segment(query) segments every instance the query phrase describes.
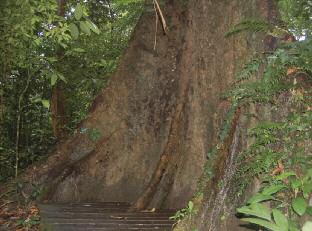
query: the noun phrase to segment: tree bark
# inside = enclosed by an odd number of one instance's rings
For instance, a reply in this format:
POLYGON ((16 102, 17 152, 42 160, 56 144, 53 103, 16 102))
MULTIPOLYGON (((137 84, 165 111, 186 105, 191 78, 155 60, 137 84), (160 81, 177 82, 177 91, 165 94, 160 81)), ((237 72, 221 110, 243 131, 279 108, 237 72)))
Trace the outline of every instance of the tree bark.
MULTIPOLYGON (((65 91, 65 85, 63 81, 57 81, 52 90, 51 105, 52 125, 53 133, 57 140, 60 140, 65 137, 66 131, 65 127, 67 122, 66 100, 65 91)), ((58 16, 64 17, 65 16, 65 12, 66 0, 57 0, 58 6, 58 13, 57 11, 58 16)), ((58 60, 62 59, 64 55, 64 52, 62 48, 58 48, 57 52, 57 56, 58 60)))
MULTIPOLYGON (((0 127, 2 128, 4 121, 5 106, 4 95, 3 86, 1 86, 0 91, 0 127)), ((0 137, 3 137, 3 129, 1 129, 0 133, 0 137)))
MULTIPOLYGON (((202 174, 209 150, 216 144, 218 130, 229 107, 229 103, 221 99, 222 94, 230 87, 235 78, 235 73, 244 61, 249 58, 261 42, 261 37, 243 34, 233 38, 225 38, 225 33, 235 24, 247 18, 259 16, 260 1, 245 1, 233 0, 216 1, 198 0, 191 1, 169 0, 159 6, 169 27, 166 35, 161 30, 155 31, 155 14, 152 2, 146 6, 146 10, 139 21, 129 45, 108 85, 95 100, 89 114, 88 118, 81 123, 74 136, 62 143, 57 151, 52 153, 45 166, 29 170, 25 178, 47 185, 45 199, 59 202, 80 201, 124 201, 134 203, 134 208, 141 209, 150 207, 183 208, 195 193, 198 180, 202 174), (95 130, 101 135, 97 140, 92 139, 92 134, 95 130), (157 45, 154 51, 155 32, 157 37, 157 45)), ((261 1, 270 4, 273 0, 261 1)))
POLYGON ((65 137, 66 131, 65 127, 67 122, 66 104, 65 89, 65 85, 63 82, 59 81, 53 86, 52 92, 51 103, 51 109, 52 125, 53 133, 56 139, 60 140, 65 137))

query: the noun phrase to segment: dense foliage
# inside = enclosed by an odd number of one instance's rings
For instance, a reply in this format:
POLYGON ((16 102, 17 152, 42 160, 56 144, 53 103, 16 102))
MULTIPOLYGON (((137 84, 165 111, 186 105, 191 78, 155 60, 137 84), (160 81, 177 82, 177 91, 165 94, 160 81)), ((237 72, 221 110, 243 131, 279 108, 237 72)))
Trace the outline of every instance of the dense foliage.
POLYGON ((1 58, 0 73, 0 182, 19 174, 19 170, 23 169, 37 160, 45 157, 50 147, 56 142, 51 125, 51 105, 52 88, 61 82, 66 99, 64 103, 67 117, 66 129, 69 134, 86 115, 91 102, 95 96, 105 85, 110 75, 115 69, 120 55, 126 45, 142 9, 142 1, 105 0, 101 1, 92 0, 84 1, 78 1, 70 0, 66 1, 64 17, 58 14, 59 6, 57 0, 6 0, 0 2, 0 54, 1 58))
MULTIPOLYGON (((312 194, 312 159, 311 155, 312 131, 312 102, 311 98, 312 68, 311 14, 312 1, 282 0, 279 3, 284 27, 283 32, 297 37, 297 41, 292 41, 279 37, 280 43, 276 49, 271 53, 255 57, 242 69, 238 75, 237 85, 228 95, 236 106, 248 107, 253 104, 266 115, 262 115, 262 119, 249 132, 252 143, 242 154, 238 164, 239 168, 237 174, 240 184, 240 189, 244 190, 248 183, 256 178, 261 182, 260 190, 246 201, 246 205, 237 209, 238 214, 243 215, 243 220, 249 222, 257 227, 262 227, 266 230, 283 231, 311 230, 312 224, 311 218, 312 214, 312 208, 310 202, 312 194), (262 78, 254 78, 260 74, 262 78), (265 67, 263 72, 261 67, 265 67)), ((272 33, 272 28, 281 29, 280 25, 270 25, 266 27, 262 26, 261 31, 267 29, 267 33, 272 36, 281 36, 272 33)), ((251 29, 254 25, 247 22, 237 28, 251 29)), ((269 25, 260 23, 256 25, 269 25)))
POLYGON ((279 2, 279 6, 281 10, 281 14, 282 18, 287 25, 287 28, 295 35, 299 37, 305 36, 307 37, 311 37, 312 27, 312 17, 311 19, 312 11, 312 4, 311 0, 280 0, 279 2))

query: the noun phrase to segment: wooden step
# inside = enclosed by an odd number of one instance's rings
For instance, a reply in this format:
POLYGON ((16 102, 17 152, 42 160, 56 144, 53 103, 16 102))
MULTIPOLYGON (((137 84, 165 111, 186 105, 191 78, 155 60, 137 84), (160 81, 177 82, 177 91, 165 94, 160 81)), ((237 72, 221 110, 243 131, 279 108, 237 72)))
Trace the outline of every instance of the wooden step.
POLYGON ((60 231, 77 231, 88 230, 119 231, 128 230, 145 231, 152 230, 167 231, 172 230, 173 222, 168 218, 174 214, 174 211, 170 210, 161 210, 153 212, 129 212, 130 204, 123 202, 101 202, 99 203, 78 203, 56 204, 43 204, 39 205, 40 213, 42 221, 47 230, 60 231))

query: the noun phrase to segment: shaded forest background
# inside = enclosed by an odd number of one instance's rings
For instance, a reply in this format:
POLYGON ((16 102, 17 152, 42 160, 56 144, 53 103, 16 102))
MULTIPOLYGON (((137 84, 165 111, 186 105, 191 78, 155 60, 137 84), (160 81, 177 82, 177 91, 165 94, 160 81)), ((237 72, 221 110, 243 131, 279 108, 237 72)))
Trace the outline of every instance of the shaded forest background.
MULTIPOLYGON (((1 126, 0 137, 0 182, 3 182, 16 175, 34 162, 46 157, 51 147, 59 141, 60 137, 70 135, 76 127, 86 116, 94 98, 107 82, 109 77, 116 68, 120 55, 126 46, 143 7, 142 1, 88 1, 80 4, 76 1, 66 1, 66 11, 64 16, 57 15, 59 5, 57 1, 25 1, 1 1, 1 46, 1 61, 0 120, 1 126), (53 130, 52 108, 53 92, 58 87, 62 93, 64 109, 63 113, 58 116, 64 121, 61 125, 63 134, 59 134, 53 130), (78 15, 73 13, 78 5, 78 15), (92 24, 85 24, 85 22, 92 22, 92 24), (59 55, 60 49, 63 54, 59 55)), ((90 131, 91 136, 96 139, 97 131, 90 131)))

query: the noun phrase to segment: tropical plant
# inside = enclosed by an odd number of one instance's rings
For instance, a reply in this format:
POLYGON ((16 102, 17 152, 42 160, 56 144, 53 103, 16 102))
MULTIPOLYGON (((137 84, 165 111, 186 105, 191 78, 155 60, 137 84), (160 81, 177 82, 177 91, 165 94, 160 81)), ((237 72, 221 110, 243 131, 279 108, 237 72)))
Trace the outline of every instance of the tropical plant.
POLYGON ((196 215, 198 210, 194 207, 194 203, 191 201, 189 201, 187 207, 177 211, 175 214, 176 215, 171 216, 170 219, 176 221, 176 223, 178 223, 185 218, 190 218, 195 215, 196 215))
POLYGON ((106 83, 108 78, 115 69, 120 55, 125 47, 142 10, 142 1, 96 1, 92 0, 84 1, 66 1, 64 17, 57 15, 58 4, 55 0, 41 1, 29 0, 25 1, 17 0, 12 1, 6 0, 0 2, 0 56, 2 61, 0 67, 0 181, 4 181, 13 176, 17 176, 19 171, 38 160, 45 157, 49 150, 56 141, 51 126, 51 99, 53 88, 60 83, 65 96, 66 116, 66 128, 67 132, 73 132, 76 127, 86 116, 93 99, 106 83), (59 55, 59 49, 63 54, 59 55))
MULTIPOLYGON (((253 143, 242 153, 240 165, 244 166, 238 170, 238 176, 243 175, 250 180, 257 176, 261 181, 261 190, 248 199, 245 206, 238 208, 237 212, 243 216, 242 220, 272 231, 284 231, 309 230, 312 221, 308 221, 303 224, 299 222, 301 216, 307 216, 310 220, 312 215, 309 202, 311 197, 312 186, 311 173, 311 156, 307 155, 312 136, 311 89, 310 85, 312 73, 311 64, 312 60, 311 51, 311 40, 309 36, 311 32, 310 17, 306 17, 310 10, 311 6, 310 1, 282 0, 278 2, 282 13, 282 30, 291 37, 293 33, 297 37, 297 41, 281 41, 276 50, 271 53, 254 57, 238 74, 236 86, 227 96, 237 105, 257 104, 279 110, 285 106, 285 101, 281 102, 281 95, 288 93, 286 114, 274 120, 262 121, 250 130, 249 134, 253 139, 253 143), (253 78, 259 73, 263 73, 263 78, 253 78), (264 72, 259 71, 264 66, 264 72)), ((252 32, 262 31, 280 39, 284 37, 279 33, 273 33, 271 28, 278 28, 267 23, 251 23, 247 21, 233 28, 228 35, 232 35, 243 30, 249 30, 256 25, 252 32)), ((248 184, 241 178, 241 184, 244 188, 248 184)))

